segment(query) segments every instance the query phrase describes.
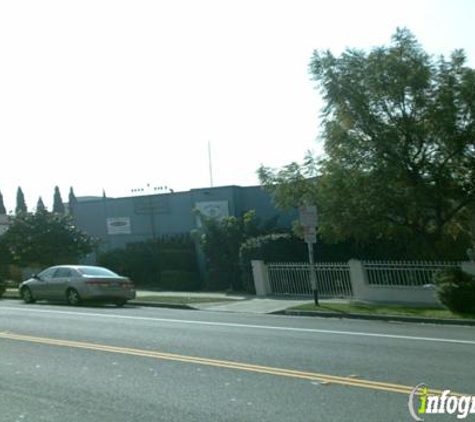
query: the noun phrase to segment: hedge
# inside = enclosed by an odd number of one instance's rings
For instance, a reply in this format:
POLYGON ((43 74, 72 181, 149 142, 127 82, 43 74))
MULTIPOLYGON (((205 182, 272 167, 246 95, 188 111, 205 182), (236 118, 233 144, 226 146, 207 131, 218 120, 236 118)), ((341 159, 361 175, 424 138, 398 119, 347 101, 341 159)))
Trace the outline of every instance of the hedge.
POLYGON ((475 314, 475 277, 462 271, 460 267, 454 267, 454 268, 437 272, 434 277, 437 295, 442 304, 446 306, 451 311, 455 313, 468 314, 475 314))
POLYGON ((199 278, 196 273, 189 271, 171 270, 166 271, 162 271, 160 279, 159 287, 164 290, 181 291, 195 291, 200 289, 200 282, 199 278))
POLYGON ((98 264, 106 267, 122 275, 128 276, 138 285, 153 287, 161 287, 162 281, 162 274, 168 271, 185 272, 193 274, 195 278, 199 280, 199 275, 194 243, 189 236, 176 236, 141 242, 128 243, 125 249, 115 249, 101 254, 98 259, 98 264))

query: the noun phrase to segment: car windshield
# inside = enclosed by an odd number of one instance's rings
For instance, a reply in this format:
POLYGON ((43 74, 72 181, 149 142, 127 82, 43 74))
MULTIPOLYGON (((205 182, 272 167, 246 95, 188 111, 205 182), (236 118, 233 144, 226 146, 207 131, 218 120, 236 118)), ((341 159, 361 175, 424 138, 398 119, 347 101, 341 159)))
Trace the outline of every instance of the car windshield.
POLYGON ((80 267, 78 269, 81 274, 85 276, 95 276, 114 277, 119 276, 115 273, 105 268, 97 267, 80 267))

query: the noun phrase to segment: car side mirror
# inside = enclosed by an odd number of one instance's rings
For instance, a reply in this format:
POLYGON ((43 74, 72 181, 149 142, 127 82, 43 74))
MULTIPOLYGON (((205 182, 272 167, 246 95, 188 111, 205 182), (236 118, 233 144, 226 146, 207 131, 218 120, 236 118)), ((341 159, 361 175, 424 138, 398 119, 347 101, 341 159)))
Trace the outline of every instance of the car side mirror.
POLYGON ((31 277, 34 279, 41 281, 41 277, 37 274, 35 274, 31 277))

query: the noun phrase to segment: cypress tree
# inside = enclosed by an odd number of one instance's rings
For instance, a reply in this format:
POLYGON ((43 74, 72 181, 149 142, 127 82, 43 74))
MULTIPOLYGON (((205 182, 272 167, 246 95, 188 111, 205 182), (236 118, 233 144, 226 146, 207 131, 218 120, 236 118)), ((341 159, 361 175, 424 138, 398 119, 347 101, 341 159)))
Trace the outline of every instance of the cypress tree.
POLYGON ((65 213, 65 209, 58 186, 56 186, 55 189, 54 194, 53 211, 54 213, 63 214, 65 213))
POLYGON ((43 201, 41 196, 40 196, 37 203, 36 212, 42 212, 46 211, 46 208, 43 201))
POLYGON ((15 213, 18 214, 25 213, 27 212, 27 208, 24 195, 22 190, 21 187, 18 187, 16 201, 16 206, 15 213))
POLYGON ((69 213, 73 215, 75 211, 75 207, 77 203, 77 200, 74 193, 73 188, 74 187, 70 187, 69 196, 68 209, 69 207, 69 213))
POLYGON ((3 196, 1 192, 0 193, 0 215, 5 215, 6 213, 6 211, 3 200, 3 196))

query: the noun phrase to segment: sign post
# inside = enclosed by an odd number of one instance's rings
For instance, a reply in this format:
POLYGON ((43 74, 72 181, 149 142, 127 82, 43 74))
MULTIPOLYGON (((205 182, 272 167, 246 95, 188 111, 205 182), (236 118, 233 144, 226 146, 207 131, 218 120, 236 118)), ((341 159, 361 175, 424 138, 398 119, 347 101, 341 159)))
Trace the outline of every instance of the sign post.
POLYGON ((311 285, 314 295, 315 305, 319 306, 318 292, 316 280, 314 256, 314 250, 313 246, 316 242, 316 226, 318 222, 317 206, 308 205, 299 207, 300 222, 304 229, 304 239, 308 246, 309 266, 309 272, 311 285))

